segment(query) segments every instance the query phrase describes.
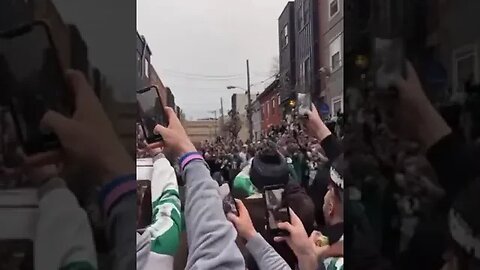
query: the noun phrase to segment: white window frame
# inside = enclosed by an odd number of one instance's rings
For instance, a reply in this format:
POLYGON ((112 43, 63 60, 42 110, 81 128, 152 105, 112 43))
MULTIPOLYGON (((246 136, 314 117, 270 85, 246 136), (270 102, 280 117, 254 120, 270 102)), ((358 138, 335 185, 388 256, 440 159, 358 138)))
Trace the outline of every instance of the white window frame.
POLYGON ((146 78, 149 78, 150 64, 148 60, 146 59, 145 58, 144 69, 144 74, 146 78))
POLYGON ((343 96, 336 96, 331 99, 331 114, 332 118, 334 115, 335 117, 336 111, 334 111, 335 107, 334 104, 338 102, 340 102, 341 109, 340 112, 343 113, 344 109, 344 105, 343 96))
POLYGON ((299 70, 299 74, 300 84, 302 87, 305 85, 305 80, 304 73, 305 68, 304 66, 305 62, 303 60, 300 64, 299 70))
POLYGON ((289 33, 288 29, 289 25, 288 23, 284 26, 283 31, 283 36, 282 34, 283 43, 283 47, 284 49, 287 45, 288 47, 289 41, 289 33))
POLYGON ((143 73, 142 75, 143 63, 141 62, 141 58, 139 54, 137 54, 137 75, 140 77, 142 77, 143 73))
POLYGON ((304 7, 304 3, 302 2, 301 1, 300 6, 297 12, 299 13, 300 22, 298 26, 299 31, 300 30, 303 29, 303 28, 305 24, 305 19, 303 15, 304 13, 303 11, 304 7))
POLYGON ((329 64, 331 72, 332 73, 336 71, 342 67, 343 65, 343 32, 335 36, 329 43, 329 64), (333 64, 332 60, 334 54, 338 52, 339 52, 339 65, 334 70, 333 68, 333 64))
MULTIPOLYGON (((310 74, 307 73, 307 68, 305 67, 309 66, 310 68, 310 65, 308 65, 311 60, 311 58, 309 54, 303 61, 303 78, 304 78, 303 83, 306 87, 307 83, 307 80, 310 84, 310 81, 306 79, 308 79, 310 74)), ((311 70, 309 70, 309 73, 311 73, 311 70)))
POLYGON ((341 8, 340 3, 342 1, 338 0, 329 0, 328 4, 328 8, 329 20, 331 20, 338 14, 339 14, 341 8), (337 7, 338 7, 337 11, 333 14, 331 14, 331 6, 332 2, 333 2, 336 1, 337 3, 337 7))
POLYGON ((453 69, 452 67, 453 75, 453 93, 459 92, 460 86, 458 83, 458 63, 462 60, 472 57, 474 58, 474 65, 473 69, 474 77, 474 83, 478 83, 480 79, 479 76, 478 45, 474 43, 472 44, 466 45, 454 50, 452 53, 452 61, 453 69))
POLYGON ((304 20, 303 25, 301 25, 302 30, 309 22, 309 11, 310 5, 308 4, 309 2, 309 0, 308 0, 304 2, 303 1, 302 8, 302 12, 303 22, 304 20))

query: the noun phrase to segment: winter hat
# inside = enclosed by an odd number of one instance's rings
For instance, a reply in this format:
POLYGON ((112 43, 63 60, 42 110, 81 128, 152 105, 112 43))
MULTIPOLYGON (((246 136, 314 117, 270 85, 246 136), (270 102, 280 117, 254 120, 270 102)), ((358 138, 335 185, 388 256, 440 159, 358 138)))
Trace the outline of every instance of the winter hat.
POLYGON ((250 180, 258 189, 262 190, 265 186, 276 185, 286 185, 289 180, 289 168, 287 163, 284 157, 277 151, 276 146, 271 144, 266 147, 254 157, 252 161, 252 165, 250 171, 250 180))

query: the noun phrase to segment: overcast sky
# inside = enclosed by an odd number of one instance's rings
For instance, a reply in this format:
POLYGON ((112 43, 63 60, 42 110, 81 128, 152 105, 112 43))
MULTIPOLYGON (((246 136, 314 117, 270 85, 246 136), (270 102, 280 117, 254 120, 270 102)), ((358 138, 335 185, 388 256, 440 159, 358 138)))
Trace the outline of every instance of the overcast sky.
POLYGON ((172 89, 177 103, 186 113, 188 118, 213 117, 209 111, 220 109, 220 97, 224 98, 224 111, 226 112, 231 108, 230 99, 233 92, 241 93, 243 90, 226 90, 227 85, 246 87, 246 59, 250 59, 251 83, 256 85, 252 87, 252 93, 261 91, 267 84, 262 82, 273 74, 274 59, 278 56, 278 17, 289 0, 160 0, 137 0, 137 28, 140 34, 144 35, 152 51, 152 63, 164 84, 172 89))

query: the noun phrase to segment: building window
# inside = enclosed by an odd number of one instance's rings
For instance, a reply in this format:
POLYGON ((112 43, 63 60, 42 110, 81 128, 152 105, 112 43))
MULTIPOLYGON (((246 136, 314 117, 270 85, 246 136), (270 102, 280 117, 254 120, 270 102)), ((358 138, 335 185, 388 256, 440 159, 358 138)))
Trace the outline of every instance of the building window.
POLYGON ((282 32, 282 47, 283 47, 287 46, 289 42, 288 37, 289 33, 288 28, 288 24, 286 24, 282 32))
POLYGON ((304 3, 302 2, 300 2, 300 4, 299 8, 297 12, 297 18, 298 22, 297 20, 298 29, 300 30, 302 29, 305 23, 305 19, 303 15, 304 15, 303 9, 304 3))
POLYGON ((329 0, 329 19, 331 19, 336 15, 338 14, 340 9, 339 8, 339 1, 337 0, 329 0))
POLYGON ((301 62, 303 63, 300 63, 299 70, 299 82, 302 87, 305 85, 304 68, 305 70, 305 62, 301 62))
POLYGON ((142 77, 142 66, 141 59, 139 54, 137 54, 137 72, 139 77, 142 77))
POLYGON ((474 45, 470 45, 458 49, 453 52, 453 68, 454 90, 456 92, 465 92, 465 85, 469 80, 473 80, 472 83, 477 83, 479 78, 478 56, 476 46, 474 45))
POLYGON ((304 61, 303 66, 304 66, 303 70, 304 74, 303 73, 304 81, 306 86, 309 86, 310 82, 310 57, 307 57, 304 61))
POLYGON ((330 67, 332 72, 336 71, 338 69, 342 66, 342 40, 343 34, 341 34, 335 38, 330 44, 329 46, 330 62, 330 67))
POLYGON ((331 105, 332 111, 332 116, 338 116, 336 115, 340 112, 341 114, 343 111, 343 97, 341 96, 336 97, 332 98, 332 107, 331 105))
POLYGON ((307 23, 308 25, 309 19, 309 8, 308 4, 310 0, 306 0, 306 2, 305 0, 302 6, 303 17, 304 23, 303 22, 302 27, 306 25, 307 23))
POLYGON ((337 52, 332 55, 331 63, 332 61, 332 70, 335 70, 340 67, 340 52, 337 52))
POLYGON ((148 60, 146 58, 145 60, 145 64, 144 73, 146 78, 149 78, 149 66, 150 64, 148 60))

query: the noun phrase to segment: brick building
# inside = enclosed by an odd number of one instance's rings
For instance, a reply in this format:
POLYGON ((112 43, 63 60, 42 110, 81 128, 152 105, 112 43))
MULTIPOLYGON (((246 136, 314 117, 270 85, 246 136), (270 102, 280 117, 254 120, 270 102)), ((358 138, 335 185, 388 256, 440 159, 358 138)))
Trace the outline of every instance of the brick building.
POLYGON ((259 100, 261 108, 262 114, 262 133, 265 134, 271 126, 279 125, 282 121, 282 112, 280 92, 280 83, 279 79, 275 79, 257 98, 259 100))

